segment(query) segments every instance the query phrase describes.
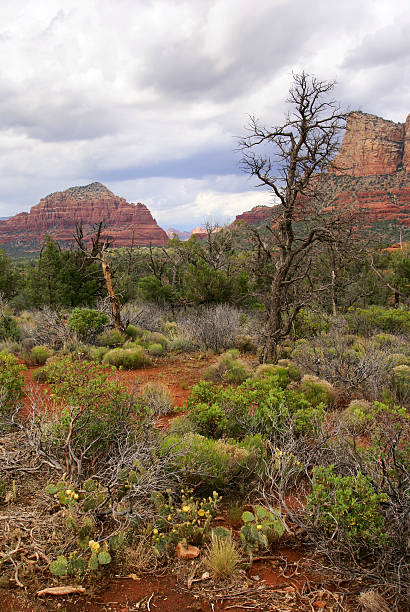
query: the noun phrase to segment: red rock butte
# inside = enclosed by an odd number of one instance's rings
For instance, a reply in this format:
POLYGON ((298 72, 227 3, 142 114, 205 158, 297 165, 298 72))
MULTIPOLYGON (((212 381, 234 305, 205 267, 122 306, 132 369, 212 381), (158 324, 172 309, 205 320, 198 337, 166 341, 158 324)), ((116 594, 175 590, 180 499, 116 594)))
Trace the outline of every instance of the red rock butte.
MULTIPOLYGON (((366 211, 369 221, 396 221, 410 226, 410 114, 405 123, 396 123, 373 115, 355 111, 348 115, 345 134, 340 148, 327 174, 321 176, 329 196, 339 206, 353 206, 366 211)), ((258 224, 269 216, 269 207, 256 207, 250 211, 237 216, 237 220, 242 219, 252 224, 258 224)))
POLYGON ((41 244, 46 234, 61 242, 72 242, 77 222, 83 225, 84 235, 92 233, 94 226, 103 221, 105 227, 104 235, 109 237, 115 247, 138 245, 166 245, 168 237, 162 228, 160 228, 146 206, 141 203, 136 204, 128 203, 125 199, 115 195, 101 183, 95 182, 89 185, 69 188, 65 191, 53 193, 43 198, 27 212, 20 213, 4 221, 0 221, 0 246, 20 247, 26 250, 33 250, 41 244))

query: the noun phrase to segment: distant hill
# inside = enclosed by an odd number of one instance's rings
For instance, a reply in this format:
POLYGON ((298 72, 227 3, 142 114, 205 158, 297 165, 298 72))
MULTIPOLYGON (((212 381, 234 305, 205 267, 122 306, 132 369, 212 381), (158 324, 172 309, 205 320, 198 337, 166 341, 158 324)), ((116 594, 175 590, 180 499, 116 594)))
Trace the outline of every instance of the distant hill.
POLYGON ((0 222, 0 246, 12 251, 21 250, 28 252, 38 250, 46 234, 63 243, 72 241, 76 223, 82 223, 85 235, 93 231, 93 226, 101 222, 105 225, 104 235, 111 238, 114 247, 137 245, 165 245, 168 240, 167 234, 158 225, 146 206, 141 203, 136 204, 128 203, 125 199, 115 195, 106 187, 97 181, 89 185, 70 188, 62 192, 55 192, 41 199, 39 203, 31 208, 29 212, 23 212, 0 222))

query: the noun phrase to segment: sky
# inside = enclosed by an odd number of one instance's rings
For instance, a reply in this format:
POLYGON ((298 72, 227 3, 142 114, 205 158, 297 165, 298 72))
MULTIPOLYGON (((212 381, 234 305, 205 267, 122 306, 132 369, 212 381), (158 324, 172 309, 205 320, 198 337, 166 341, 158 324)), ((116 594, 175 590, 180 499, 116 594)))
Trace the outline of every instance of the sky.
POLYGON ((268 125, 280 124, 286 111, 286 98, 293 74, 305 70, 321 79, 338 81, 334 95, 345 108, 371 113, 403 123, 410 110, 410 0, 260 0, 256 2, 229 0, 1 0, 0 13, 0 217, 27 211, 48 193, 98 181, 130 202, 145 202, 162 228, 190 229, 207 221, 230 222, 236 215, 259 204, 274 204, 270 194, 257 188, 254 181, 240 171, 237 138, 244 134, 249 114, 255 115, 268 125))

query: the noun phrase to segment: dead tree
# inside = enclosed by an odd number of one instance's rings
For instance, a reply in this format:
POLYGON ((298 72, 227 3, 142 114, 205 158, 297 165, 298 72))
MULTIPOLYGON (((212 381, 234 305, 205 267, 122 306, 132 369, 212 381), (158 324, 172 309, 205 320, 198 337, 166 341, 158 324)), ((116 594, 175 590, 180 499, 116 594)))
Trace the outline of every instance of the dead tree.
POLYGON ((83 228, 81 223, 77 223, 74 238, 77 245, 86 258, 100 262, 106 286, 107 292, 111 307, 112 319, 114 326, 118 331, 123 332, 125 327, 121 318, 121 307, 113 285, 113 279, 110 262, 107 258, 108 249, 112 246, 108 238, 103 238, 102 233, 105 225, 101 221, 95 228, 94 234, 90 237, 91 243, 91 248, 87 246, 86 242, 84 238, 83 228))
POLYGON ((307 304, 306 296, 297 289, 301 283, 307 288, 312 286, 310 275, 314 253, 318 245, 323 243, 341 245, 351 231, 352 215, 346 209, 342 211, 334 206, 322 177, 337 152, 340 132, 344 128, 346 116, 329 96, 334 87, 334 82, 321 81, 303 72, 294 76, 289 98, 291 109, 281 126, 265 127, 254 116, 250 117, 247 135, 239 140, 239 149, 242 154, 242 169, 259 180, 259 185, 269 189, 278 205, 274 209, 271 223, 266 229, 267 239, 259 238, 258 249, 271 259, 270 284, 262 361, 276 361, 278 343, 287 336, 298 313, 307 304))

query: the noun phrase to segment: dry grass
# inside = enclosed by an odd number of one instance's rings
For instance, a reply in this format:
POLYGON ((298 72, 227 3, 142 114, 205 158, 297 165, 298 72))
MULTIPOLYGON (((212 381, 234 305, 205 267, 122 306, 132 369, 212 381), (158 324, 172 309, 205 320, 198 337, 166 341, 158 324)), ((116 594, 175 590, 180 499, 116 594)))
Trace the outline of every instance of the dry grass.
POLYGON ((386 601, 383 597, 373 590, 368 590, 370 591, 363 592, 358 596, 358 600, 362 608, 366 612, 390 612, 392 608, 386 601))
POLYGON ((231 538, 212 537, 212 542, 207 551, 204 560, 206 566, 216 578, 227 578, 231 577, 242 561, 242 557, 236 545, 231 538))

